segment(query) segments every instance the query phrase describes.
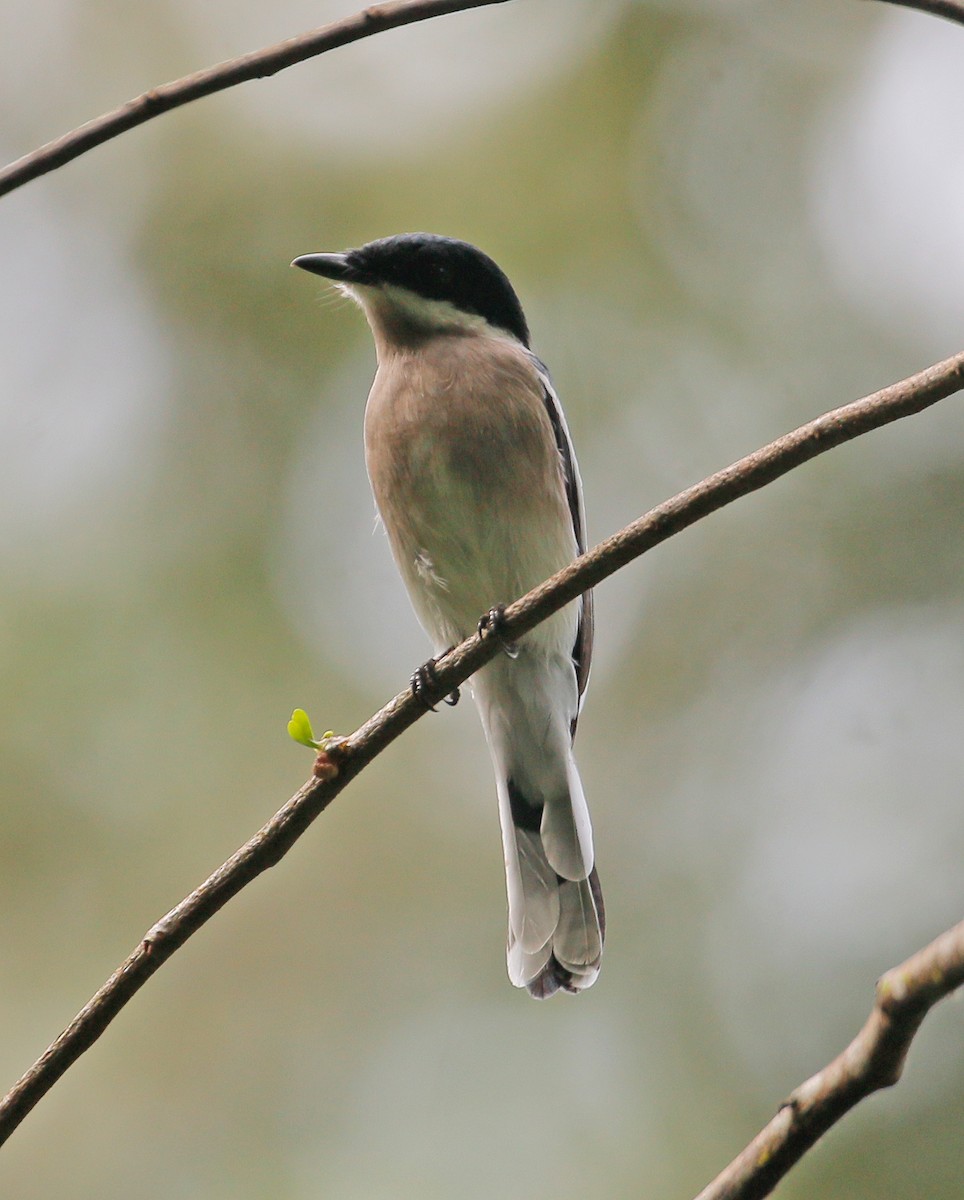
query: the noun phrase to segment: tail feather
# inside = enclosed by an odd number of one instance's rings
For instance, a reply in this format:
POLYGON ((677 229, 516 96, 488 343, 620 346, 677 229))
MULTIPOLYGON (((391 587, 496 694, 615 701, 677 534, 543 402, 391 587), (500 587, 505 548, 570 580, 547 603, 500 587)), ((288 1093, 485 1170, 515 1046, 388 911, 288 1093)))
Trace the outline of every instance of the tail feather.
POLYGON ((605 917, 597 873, 594 869, 588 881, 561 881, 562 913, 560 924, 551 942, 535 954, 527 954, 514 938, 510 927, 507 958, 510 980, 516 986, 525 987, 534 998, 544 999, 561 990, 573 993, 589 988, 598 977, 605 930, 605 917))
POLYGON ((558 946, 556 956, 562 965, 573 974, 583 975, 597 970, 602 951, 602 928, 588 879, 576 882, 569 881, 559 884, 560 916, 556 939, 558 946))
MULTIPOLYGON (((569 878, 556 869, 559 859, 551 863, 545 846, 545 812, 570 803, 568 797, 559 797, 544 806, 540 830, 518 823, 519 798, 513 783, 499 781, 509 914, 507 961, 509 977, 514 986, 526 987, 532 996, 544 999, 561 989, 572 993, 590 987, 598 975, 604 939, 605 919, 596 868, 584 860, 583 844, 575 833, 576 821, 569 822, 573 833, 564 858, 577 878, 569 878)), ((562 820, 555 828, 565 828, 562 820)), ((579 796, 585 806, 580 787, 579 796)))
POLYGON ((520 988, 529 986, 531 980, 543 976, 552 956, 552 945, 548 942, 539 950, 531 953, 524 950, 522 943, 514 938, 510 927, 507 951, 507 967, 510 980, 513 985, 520 988))
POLYGON ((514 832, 519 885, 514 904, 510 904, 510 919, 513 923, 512 931, 525 953, 538 953, 549 943, 560 920, 560 898, 555 875, 541 850, 538 835, 528 830, 515 828, 514 832))
POLYGON ((594 856, 590 815, 580 779, 571 754, 567 754, 565 791, 561 795, 547 799, 542 808, 540 830, 545 856, 554 870, 565 879, 577 880, 586 878, 593 867, 594 856))
POLYGON ((542 999, 560 990, 575 992, 590 987, 598 976, 604 939, 605 915, 596 871, 589 811, 571 749, 571 720, 578 706, 577 683, 572 660, 526 653, 525 643, 521 654, 513 661, 496 660, 476 676, 473 688, 495 766, 505 861, 509 915, 507 949, 508 973, 513 984, 542 999))

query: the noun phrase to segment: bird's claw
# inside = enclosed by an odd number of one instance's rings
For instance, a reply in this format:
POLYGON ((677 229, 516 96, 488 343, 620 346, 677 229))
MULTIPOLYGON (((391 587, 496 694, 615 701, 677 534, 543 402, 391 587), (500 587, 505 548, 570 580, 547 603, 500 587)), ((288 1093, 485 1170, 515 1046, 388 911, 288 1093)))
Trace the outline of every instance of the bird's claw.
MULTIPOLYGON (((434 705, 429 702, 426 693, 432 690, 438 686, 436 667, 437 660, 433 658, 428 660, 418 668, 411 676, 410 684, 412 693, 423 705, 427 710, 433 712, 437 711, 434 705)), ((446 705, 453 707, 460 701, 460 690, 457 686, 448 694, 441 698, 446 705)))
POLYGON ((509 658, 515 659, 518 655, 519 651, 518 643, 509 641, 504 635, 505 619, 505 604, 499 604, 489 609, 479 620, 477 628, 480 637, 495 637, 501 644, 503 650, 509 658))

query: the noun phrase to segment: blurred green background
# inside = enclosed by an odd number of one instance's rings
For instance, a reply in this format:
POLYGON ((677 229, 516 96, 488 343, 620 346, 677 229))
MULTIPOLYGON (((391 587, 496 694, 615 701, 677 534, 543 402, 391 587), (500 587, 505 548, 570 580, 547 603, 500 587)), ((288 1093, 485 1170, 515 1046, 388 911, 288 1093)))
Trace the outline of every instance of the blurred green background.
MULTIPOLYGON (((871 2, 520 0, 390 33, 158 119, 3 200, 0 434, 0 1087, 17 1079, 156 920, 251 834, 301 784, 311 761, 284 733, 291 708, 305 706, 318 727, 350 731, 403 685, 427 651, 372 517, 360 432, 374 355, 362 316, 287 264, 293 256, 418 228, 467 238, 490 252, 514 280, 567 409, 586 484, 591 540, 783 431, 964 347, 964 28, 871 2)), ((504 893, 494 783, 471 705, 423 721, 339 799, 283 863, 248 889, 166 966, 0 1153, 0 1196, 239 1200, 691 1196, 745 1144, 792 1087, 838 1052, 867 1016, 875 977, 960 917, 964 890, 964 414, 960 397, 822 458, 660 548, 598 591, 597 661, 577 749, 594 816, 611 926, 602 977, 591 993, 538 1006, 510 986, 504 972, 504 893)), ((0 150, 4 161, 155 84, 351 12, 350 2, 7 0, 0 13, 0 150)), ((797 1169, 781 1196, 959 1198, 964 1169, 964 1012, 952 1000, 926 1022, 900 1087, 865 1104, 797 1169)))

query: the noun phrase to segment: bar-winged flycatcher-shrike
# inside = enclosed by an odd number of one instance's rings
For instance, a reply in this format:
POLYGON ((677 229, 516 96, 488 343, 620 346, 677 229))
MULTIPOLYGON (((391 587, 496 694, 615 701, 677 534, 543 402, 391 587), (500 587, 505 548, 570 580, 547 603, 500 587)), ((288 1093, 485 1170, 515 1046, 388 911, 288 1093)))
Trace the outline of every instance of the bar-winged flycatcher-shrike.
MULTIPOLYGON (((342 253, 307 254, 293 264, 332 280, 364 310, 374 337, 378 365, 365 412, 365 454, 375 502, 416 613, 439 655, 481 627, 497 637, 499 608, 554 574, 585 549, 585 522, 580 479, 565 419, 546 367, 529 349, 529 330, 519 301, 506 275, 488 256, 465 242, 424 233, 387 237, 342 253)), ((589 988, 599 973, 605 925, 589 812, 571 749, 589 671, 592 640, 592 594, 586 593, 502 651, 470 681, 496 773, 508 892, 508 972, 512 983, 540 998, 589 988)), ((412 678, 416 692, 433 666, 431 661, 412 678)))

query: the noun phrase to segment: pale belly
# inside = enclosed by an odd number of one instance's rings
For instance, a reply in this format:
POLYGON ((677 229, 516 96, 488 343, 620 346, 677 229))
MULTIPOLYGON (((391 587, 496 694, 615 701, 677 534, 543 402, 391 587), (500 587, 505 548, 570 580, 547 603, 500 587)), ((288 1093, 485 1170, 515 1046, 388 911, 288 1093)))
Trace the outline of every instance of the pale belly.
MULTIPOLYGON (((396 558, 418 616, 439 649, 472 634, 481 615, 496 605, 511 603, 569 563, 577 552, 567 513, 545 495, 516 496, 512 505, 501 501, 497 490, 482 496, 455 473, 437 490, 431 489, 431 502, 412 515, 401 537, 390 536, 396 558)), ((571 653, 578 619, 578 605, 572 605, 530 635, 530 640, 556 647, 565 654, 571 653)))
MULTIPOLYGON (((482 614, 495 605, 510 603, 570 562, 576 555, 575 535, 563 484, 560 460, 539 384, 529 364, 512 347, 493 364, 492 349, 456 342, 439 361, 418 363, 390 375, 379 368, 366 411, 366 458, 376 503, 418 617, 439 650, 473 633, 482 614), (467 359, 485 349, 484 371, 467 359)), ((575 602, 529 635, 530 642, 569 655, 575 641, 579 604, 575 602)))

